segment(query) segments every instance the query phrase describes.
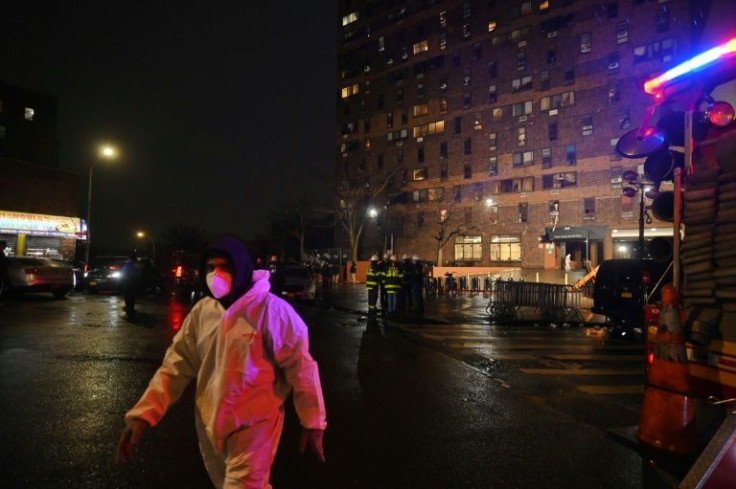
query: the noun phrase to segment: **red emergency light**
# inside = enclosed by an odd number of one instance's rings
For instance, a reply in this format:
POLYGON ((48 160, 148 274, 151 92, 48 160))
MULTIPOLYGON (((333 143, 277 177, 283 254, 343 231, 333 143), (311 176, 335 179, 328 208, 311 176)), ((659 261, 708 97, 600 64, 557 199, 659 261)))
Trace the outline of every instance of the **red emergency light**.
POLYGON ((644 88, 645 92, 652 95, 659 96, 668 82, 675 80, 690 73, 704 68, 717 60, 722 59, 736 55, 736 36, 725 43, 710 49, 690 59, 654 78, 647 80, 644 84, 644 88))

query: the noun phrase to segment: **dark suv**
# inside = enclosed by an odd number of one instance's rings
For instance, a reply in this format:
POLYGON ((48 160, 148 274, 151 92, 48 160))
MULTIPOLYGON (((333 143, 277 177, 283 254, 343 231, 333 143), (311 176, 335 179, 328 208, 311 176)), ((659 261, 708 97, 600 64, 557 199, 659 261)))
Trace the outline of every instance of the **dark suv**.
MULTIPOLYGON (((100 292, 121 292, 124 279, 123 266, 128 259, 126 256, 100 256, 91 259, 88 269, 85 275, 85 283, 87 291, 92 294, 100 292)), ((163 280, 161 274, 150 259, 146 258, 137 259, 141 272, 141 278, 139 282, 139 288, 141 292, 151 295, 160 295, 163 291, 163 280)))

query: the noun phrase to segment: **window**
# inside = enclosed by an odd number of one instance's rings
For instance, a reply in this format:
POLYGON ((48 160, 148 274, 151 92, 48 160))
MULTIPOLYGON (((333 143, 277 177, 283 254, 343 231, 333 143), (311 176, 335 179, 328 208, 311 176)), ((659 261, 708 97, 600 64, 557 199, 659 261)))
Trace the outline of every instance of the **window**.
POLYGON ((481 112, 477 112, 475 113, 474 122, 474 129, 477 130, 482 130, 483 128, 482 120, 482 116, 481 112))
POLYGON ((629 219, 633 218, 634 214, 633 210, 634 206, 633 198, 622 194, 621 199, 621 218, 625 219, 629 219))
POLYGON ((391 111, 386 113, 386 120, 387 128, 391 128, 393 127, 393 123, 394 117, 393 111, 391 111))
POLYGON ((441 27, 446 27, 447 25, 447 13, 446 11, 442 11, 439 15, 439 23, 441 27))
POLYGON ((347 98, 351 96, 359 93, 360 89, 360 85, 359 84, 356 84, 342 88, 341 93, 341 98, 347 98))
POLYGON ((440 157, 444 159, 448 157, 448 146, 447 142, 441 142, 440 144, 440 148, 439 153, 440 151, 440 157))
POLYGON ((496 103, 497 101, 497 94, 496 85, 490 85, 488 91, 488 102, 491 103, 496 103))
POLYGON ((576 146, 573 144, 567 146, 566 151, 566 160, 567 164, 572 166, 577 164, 576 157, 576 146))
POLYGON ((396 93, 396 102, 398 105, 402 105, 404 101, 404 91, 402 90, 397 90, 396 93))
POLYGON ((573 67, 569 67, 565 69, 564 74, 564 84, 567 85, 575 83, 575 76, 574 69, 573 67))
POLYGON ((399 141, 407 138, 408 136, 408 130, 406 129, 402 129, 398 130, 387 133, 387 140, 390 141, 399 141))
POLYGON ((460 185, 455 185, 453 188, 453 198, 455 202, 461 202, 462 196, 462 186, 460 185))
POLYGON ((463 109, 467 109, 471 107, 472 103, 471 93, 470 92, 467 92, 463 93, 463 109))
POLYGON ((413 54, 415 55, 420 54, 429 50, 428 40, 423 40, 419 42, 418 42, 413 45, 413 54))
POLYGON ((621 166, 612 166, 610 169, 610 181, 611 189, 618 189, 622 188, 622 174, 623 170, 621 166))
POLYGON ((500 181, 494 182, 494 186, 491 191, 496 194, 518 193, 532 191, 534 190, 534 177, 525 177, 521 178, 505 179, 500 181))
MULTIPOLYGON (((444 132, 444 121, 438 121, 418 126, 413 127, 413 137, 415 138, 422 137, 426 135, 436 134, 444 132)), ((405 129, 401 131, 406 131, 405 129)))
POLYGON ((492 117, 494 121, 498 121, 503 119, 504 115, 504 108, 502 107, 492 108, 492 117))
POLYGON ((425 222, 425 216, 424 212, 418 212, 417 215, 417 227, 422 228, 425 222))
POLYGON ((497 149, 497 133, 495 132, 490 132, 489 135, 489 151, 496 151, 497 149))
POLYGON ((413 116, 416 117, 422 116, 428 114, 428 104, 422 104, 418 105, 414 105, 413 108, 413 116))
POLYGON ((498 174, 498 161, 497 156, 492 156, 490 157, 489 158, 489 176, 497 176, 498 174))
POLYGON ((448 87, 447 80, 447 78, 442 78, 440 81, 439 88, 441 92, 446 92, 448 87))
POLYGON ((476 201, 478 201, 482 199, 483 195, 483 183, 479 182, 474 184, 474 197, 476 201))
POLYGON ((549 49, 547 52, 547 60, 548 64, 552 64, 556 62, 557 60, 556 53, 556 49, 549 49))
POLYGON ((406 110, 402 110, 400 114, 401 114, 401 124, 403 125, 407 125, 408 123, 408 113, 406 110))
POLYGON ((455 67, 459 67, 461 64, 461 56, 459 52, 457 51, 456 50, 453 54, 453 64, 455 67))
POLYGON ((533 110, 533 105, 532 101, 524 101, 526 102, 517 103, 512 105, 512 116, 517 117, 532 114, 533 110))
MULTIPOLYGON (((473 211, 472 208, 465 208, 464 210, 463 223, 466 225, 471 225, 472 223, 472 215, 473 211)), ((475 199, 478 200, 480 199, 475 199)))
POLYGON ((443 98, 439 100, 439 113, 442 114, 446 114, 448 111, 448 104, 447 99, 443 98))
POLYGON ((385 51, 385 38, 384 36, 380 36, 378 39, 378 51, 381 52, 385 51))
POLYGON ((442 50, 446 49, 447 41, 447 35, 445 31, 439 33, 439 44, 440 50, 442 50))
POLYGON ((488 63, 488 76, 491 80, 492 79, 497 77, 497 65, 496 61, 492 61, 488 63))
POLYGON ((27 107, 26 107, 24 111, 24 116, 25 120, 30 121, 34 121, 35 111, 33 108, 27 107))
POLYGON ((368 152, 371 148, 371 142, 370 138, 366 137, 364 140, 364 151, 368 152))
POLYGON ((412 201, 415 202, 425 202, 429 200, 429 189, 419 189, 421 190, 416 190, 412 192, 412 201))
POLYGON ((590 53, 592 50, 592 32, 587 32, 580 35, 580 53, 590 53))
POLYGON ((489 205, 487 203, 488 214, 490 223, 495 224, 498 222, 498 205, 493 204, 489 205))
POLYGON ((443 197, 444 189, 445 188, 439 187, 437 188, 432 188, 428 189, 428 200, 431 201, 441 201, 443 197))
POLYGON ((440 180, 445 182, 448 178, 448 167, 447 163, 442 163, 440 166, 440 180))
POLYGON ((463 146, 464 150, 464 154, 467 155, 472 154, 472 139, 470 138, 465 138, 463 146))
POLYGON ((542 11, 547 10, 549 7, 549 1, 547 0, 541 0, 539 4, 539 10, 542 11))
POLYGON ((497 22, 492 20, 488 22, 487 27, 488 32, 494 32, 497 26, 497 22))
POLYGON ((381 170, 384 168, 384 156, 383 154, 379 154, 377 158, 377 167, 380 171, 381 170))
POLYGON ((620 101, 620 92, 619 87, 616 83, 615 85, 610 86, 608 92, 608 99, 609 103, 615 103, 620 101))
POLYGON ((524 146, 526 143, 526 127, 520 127, 518 128, 517 129, 517 142, 518 146, 524 146))
POLYGON ((526 152, 513 153, 513 167, 532 166, 534 161, 533 155, 533 151, 524 151, 526 152))
POLYGON ((542 189, 557 189, 577 186, 577 176, 576 172, 567 172, 565 173, 557 173, 542 176, 542 189))
POLYGON ((522 77, 518 78, 512 80, 512 91, 517 92, 530 90, 533 88, 532 83, 532 75, 522 77))
POLYGON ((608 141, 610 141, 610 147, 611 151, 610 156, 610 160, 615 161, 621 160, 623 158, 617 150, 617 146, 619 139, 620 138, 612 138, 608 141))
POLYGON ((540 106, 541 110, 553 110, 558 108, 567 106, 574 105, 575 99, 575 93, 571 91, 549 97, 543 97, 540 102, 540 106))
POLYGON ((592 136, 593 134, 593 120, 592 116, 587 116, 582 119, 582 135, 585 136, 592 136))
POLYGON ((463 37, 464 39, 468 39, 471 37, 471 33, 470 24, 463 24, 463 37))
POLYGON ((425 97, 426 93, 424 84, 418 84, 417 86, 417 90, 416 95, 418 99, 421 99, 425 97))
POLYGON ((518 222, 523 223, 529 222, 528 221, 528 203, 524 202, 518 204, 518 222))
POLYGON ((670 21, 669 10, 667 6, 661 6, 658 10, 656 14, 656 30, 658 33, 665 32, 669 30, 669 25, 670 21))
POLYGON ((455 240, 455 261, 474 261, 482 259, 482 241, 481 236, 457 236, 455 240))
POLYGON ((607 68, 609 73, 618 72, 620 65, 620 60, 618 51, 617 52, 609 53, 608 58, 608 63, 607 68))
POLYGON ((543 148, 542 150, 541 148, 542 168, 544 169, 553 167, 552 166, 552 153, 550 148, 543 148))
POLYGON ((472 178, 472 165, 468 163, 465 163, 463 169, 463 175, 464 179, 468 179, 472 178))
POLYGON ((621 22, 616 25, 616 40, 617 44, 621 44, 625 43, 629 41, 629 34, 628 30, 629 26, 628 22, 621 22))
POLYGON ((481 45, 482 44, 478 43, 473 45, 473 57, 474 61, 480 61, 480 60, 482 56, 482 50, 481 45))
POLYGON ((460 134, 462 131, 462 120, 459 116, 454 119, 454 130, 455 134, 460 134))
POLYGON ((428 177, 428 170, 426 167, 424 168, 413 169, 413 180, 416 181, 426 180, 428 177))
POLYGON ((358 20, 359 16, 359 12, 356 11, 349 14, 345 16, 343 16, 342 21, 342 25, 343 27, 348 25, 358 20))
POLYGON ((523 1, 520 6, 519 15, 522 16, 528 15, 532 13, 532 3, 530 0, 528 1, 523 1))
POLYGON ((525 51, 519 51, 517 55, 517 71, 521 71, 525 70, 527 66, 527 62, 526 55, 525 51))
POLYGON ((558 139, 558 123, 556 121, 548 123, 548 138, 550 141, 554 141, 558 139))
POLYGON ((417 148, 417 162, 422 164, 425 160, 425 150, 423 146, 421 146, 417 148))
POLYGON ((584 220, 595 220, 595 198, 584 198, 584 220))
POLYGON ((471 82, 471 69, 467 68, 463 70, 463 86, 465 87, 470 86, 471 82))
POLYGON ((654 42, 646 45, 640 46, 634 48, 634 62, 637 63, 644 62, 650 60, 659 60, 666 62, 670 60, 677 49, 677 44, 676 39, 665 39, 665 40, 654 42))
POLYGON ((495 235, 491 237, 490 254, 490 261, 517 261, 521 260, 521 240, 519 236, 509 235, 495 235))
POLYGON ((606 8, 607 18, 612 19, 618 17, 618 2, 612 2, 607 5, 606 8))
POLYGON ((467 1, 463 3, 463 18, 469 18, 471 15, 471 2, 467 1))
POLYGON ((540 74, 540 90, 545 91, 545 90, 549 90, 551 88, 550 75, 549 71, 542 71, 540 74))

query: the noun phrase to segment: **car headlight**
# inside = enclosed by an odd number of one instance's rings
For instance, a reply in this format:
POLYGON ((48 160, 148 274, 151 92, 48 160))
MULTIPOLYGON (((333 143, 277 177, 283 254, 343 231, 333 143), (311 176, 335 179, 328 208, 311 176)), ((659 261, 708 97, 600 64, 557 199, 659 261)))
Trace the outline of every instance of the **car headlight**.
POLYGON ((115 271, 110 274, 111 279, 112 278, 117 279, 122 277, 122 275, 120 271, 115 271))

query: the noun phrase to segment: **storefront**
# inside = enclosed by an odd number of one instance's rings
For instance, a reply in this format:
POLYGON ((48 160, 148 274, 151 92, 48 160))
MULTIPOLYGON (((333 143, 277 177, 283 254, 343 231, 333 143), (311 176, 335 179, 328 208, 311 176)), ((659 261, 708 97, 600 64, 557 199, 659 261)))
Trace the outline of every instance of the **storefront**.
POLYGON ((0 240, 7 241, 6 255, 31 256, 43 256, 70 261, 74 259, 77 239, 85 239, 86 235, 85 223, 79 218, 75 217, 59 216, 0 210, 0 240))
POLYGON ((607 236, 608 226, 580 226, 576 227, 562 226, 554 228, 546 228, 545 232, 549 241, 543 244, 545 248, 545 268, 564 268, 564 259, 569 253, 572 269, 583 268, 583 264, 588 261, 595 267, 603 258, 603 242, 607 236))

